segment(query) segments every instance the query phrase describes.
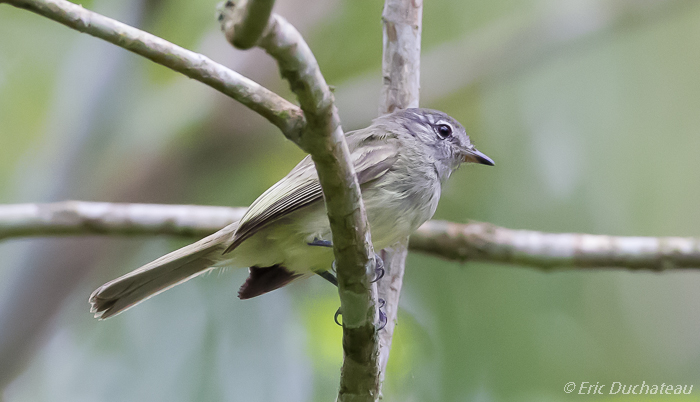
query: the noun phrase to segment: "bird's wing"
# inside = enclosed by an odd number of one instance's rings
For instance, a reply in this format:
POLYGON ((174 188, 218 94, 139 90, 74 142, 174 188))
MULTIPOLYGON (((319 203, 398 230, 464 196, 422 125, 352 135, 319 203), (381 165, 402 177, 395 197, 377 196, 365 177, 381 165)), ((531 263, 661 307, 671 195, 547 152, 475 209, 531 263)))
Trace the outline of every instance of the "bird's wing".
MULTIPOLYGON (((252 235, 276 220, 283 217, 296 210, 322 199, 322 191, 313 161, 308 155, 286 176, 270 188, 253 202, 240 222, 232 243, 223 253, 228 253, 252 235)), ((350 141, 351 157, 360 186, 384 175, 391 167, 398 157, 398 144, 386 141, 374 141, 371 147, 362 147, 354 141, 350 141)))

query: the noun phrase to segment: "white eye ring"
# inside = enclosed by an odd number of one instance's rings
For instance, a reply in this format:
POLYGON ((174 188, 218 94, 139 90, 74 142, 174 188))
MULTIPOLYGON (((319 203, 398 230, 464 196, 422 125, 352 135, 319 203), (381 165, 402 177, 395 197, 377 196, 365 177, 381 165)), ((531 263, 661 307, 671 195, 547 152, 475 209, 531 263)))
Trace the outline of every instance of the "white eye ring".
POLYGON ((438 136, 443 139, 445 139, 452 135, 453 131, 451 126, 447 124, 440 124, 435 126, 435 131, 438 136))

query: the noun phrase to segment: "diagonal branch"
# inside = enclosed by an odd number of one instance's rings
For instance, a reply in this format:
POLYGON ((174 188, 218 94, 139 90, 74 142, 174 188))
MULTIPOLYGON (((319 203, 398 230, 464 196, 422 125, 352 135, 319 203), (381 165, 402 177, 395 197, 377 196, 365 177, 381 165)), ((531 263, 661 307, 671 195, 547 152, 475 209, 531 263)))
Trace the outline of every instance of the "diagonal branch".
POLYGON ((65 0, 2 0, 16 7, 28 10, 58 22, 78 31, 92 35, 149 59, 155 62, 203 83, 238 101, 263 116, 276 126, 289 138, 298 138, 305 124, 303 114, 299 108, 283 98, 251 80, 200 54, 190 51, 151 34, 88 10, 80 6, 65 0))
MULTIPOLYGON (((354 169, 350 162, 350 155, 332 94, 310 49, 298 31, 282 17, 273 14, 260 38, 255 42, 277 60, 282 76, 289 81, 292 91, 296 94, 307 121, 306 129, 295 142, 310 155, 315 164, 324 196, 332 234, 337 271, 339 293, 343 318, 343 345, 344 355, 338 400, 375 401, 379 394, 379 376, 377 360, 379 343, 376 324, 378 320, 377 288, 370 279, 374 269, 373 251, 367 218, 354 169)), ((264 20, 267 15, 263 7, 260 15, 253 14, 252 3, 261 0, 249 0, 245 8, 237 8, 228 2, 223 12, 222 27, 228 40, 237 46, 238 27, 246 25, 245 18, 264 20), (241 23, 232 23, 242 19, 241 23)))

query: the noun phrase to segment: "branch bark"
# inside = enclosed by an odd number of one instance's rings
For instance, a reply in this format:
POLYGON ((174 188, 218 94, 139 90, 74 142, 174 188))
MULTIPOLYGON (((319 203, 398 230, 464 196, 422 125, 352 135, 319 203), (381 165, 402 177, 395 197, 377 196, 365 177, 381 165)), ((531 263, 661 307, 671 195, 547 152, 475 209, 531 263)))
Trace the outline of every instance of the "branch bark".
POLYGON ((0 206, 0 239, 28 236, 49 236, 98 234, 121 235, 172 235, 192 237, 204 237, 240 219, 248 208, 237 208, 206 206, 145 204, 126 204, 76 201, 66 201, 53 203, 4 205, 0 206))
MULTIPOLYGON (((382 16, 383 26, 383 56, 382 69, 383 83, 380 101, 380 115, 393 112, 398 109, 419 107, 421 34, 422 30, 422 1, 406 0, 386 0, 382 16)), ((385 302, 385 312, 388 324, 380 334, 379 368, 380 376, 380 388, 384 380, 390 353, 394 330, 396 324, 409 238, 405 238, 382 251, 382 257, 385 263, 386 276, 379 282, 379 295, 385 302)))
MULTIPOLYGON (((315 164, 323 191, 333 238, 334 253, 337 266, 338 287, 343 317, 343 343, 344 357, 340 381, 338 401, 376 401, 379 394, 379 376, 377 360, 379 343, 377 329, 378 318, 377 287, 371 281, 374 271, 374 255, 366 215, 354 169, 350 162, 350 155, 332 94, 310 49, 297 30, 281 16, 273 14, 256 44, 277 60, 282 76, 289 81, 292 91, 296 94, 307 121, 306 129, 295 142, 310 155, 315 164)), ((252 15, 250 4, 258 0, 249 0, 248 7, 241 9, 228 2, 223 12, 222 25, 226 38, 235 46, 240 32, 235 31, 246 23, 232 23, 246 18, 263 20, 267 15, 252 15)))
POLYGON ((459 224, 442 221, 430 221, 425 224, 411 237, 410 248, 452 260, 502 263, 534 267, 545 271, 581 269, 622 268, 632 270, 647 270, 662 271, 671 269, 700 268, 700 239, 675 237, 622 237, 573 233, 548 233, 526 230, 516 230, 499 227, 488 223, 475 222, 468 224, 459 224))
MULTIPOLYGON (((548 233, 535 231, 510 229, 483 222, 463 224, 436 220, 427 222, 410 237, 409 249, 452 261, 498 263, 532 267, 546 271, 592 269, 616 269, 661 271, 672 269, 700 269, 700 238, 678 237, 633 237, 567 233, 548 233)), ((55 203, 0 205, 0 239, 29 236, 94 235, 167 235, 189 237, 204 237, 237 220, 245 213, 246 208, 186 205, 126 204, 73 201, 55 203)), ((400 278, 394 280, 393 273, 381 280, 383 286, 400 291, 400 278)), ((383 250, 384 256, 393 255, 397 259, 406 257, 403 253, 386 254, 395 250, 383 250)), ((393 259, 385 258, 386 265, 393 259)), ((391 314, 387 302, 387 315, 391 314)))
POLYGON ((256 46, 264 31, 268 25, 274 4, 274 0, 241 0, 235 7, 233 2, 229 1, 225 4, 223 12, 227 10, 235 10, 230 16, 230 18, 226 18, 226 14, 221 13, 221 18, 224 19, 222 28, 227 37, 228 41, 237 48, 245 50, 256 46))

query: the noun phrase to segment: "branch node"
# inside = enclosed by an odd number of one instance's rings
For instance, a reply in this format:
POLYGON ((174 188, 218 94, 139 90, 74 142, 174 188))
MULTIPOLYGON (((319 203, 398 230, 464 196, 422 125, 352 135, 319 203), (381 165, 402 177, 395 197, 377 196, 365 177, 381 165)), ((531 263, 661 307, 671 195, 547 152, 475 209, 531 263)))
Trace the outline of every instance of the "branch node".
POLYGON ((274 0, 240 0, 237 5, 231 1, 217 4, 218 20, 228 42, 232 44, 236 48, 244 50, 249 49, 257 45, 270 22, 271 14, 274 4, 274 0))

